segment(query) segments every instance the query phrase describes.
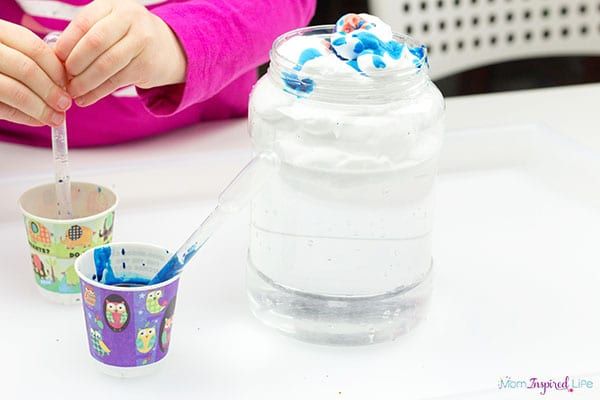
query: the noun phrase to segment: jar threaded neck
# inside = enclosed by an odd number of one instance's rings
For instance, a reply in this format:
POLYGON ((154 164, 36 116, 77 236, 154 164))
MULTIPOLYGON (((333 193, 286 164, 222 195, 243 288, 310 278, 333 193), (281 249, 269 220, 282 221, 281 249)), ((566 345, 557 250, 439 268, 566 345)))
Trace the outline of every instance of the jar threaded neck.
MULTIPOLYGON (((326 39, 334 30, 336 25, 322 25, 293 30, 281 36, 276 39, 270 52, 270 62, 268 70, 268 75, 275 85, 299 97, 308 97, 316 101, 343 103, 354 103, 358 101, 367 101, 374 104, 415 97, 422 91, 425 85, 429 82, 427 53, 426 48, 421 58, 416 60, 416 68, 392 68, 383 70, 372 76, 368 76, 357 71, 358 80, 356 75, 335 75, 321 74, 313 69, 307 72, 297 68, 297 63, 285 57, 278 49, 281 45, 292 38, 298 36, 311 36, 326 39), (291 79, 300 84, 312 85, 311 90, 307 92, 290 90, 285 81, 291 79)), ((418 47, 425 47, 410 36, 394 33, 394 39, 404 45, 418 47)))

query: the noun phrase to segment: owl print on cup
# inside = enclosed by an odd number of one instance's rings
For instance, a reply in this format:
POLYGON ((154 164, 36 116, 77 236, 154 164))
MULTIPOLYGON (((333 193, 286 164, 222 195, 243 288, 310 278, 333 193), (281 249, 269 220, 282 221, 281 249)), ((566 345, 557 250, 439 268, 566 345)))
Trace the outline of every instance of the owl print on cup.
POLYGON ((105 298, 103 306, 104 315, 106 322, 111 330, 115 332, 121 332, 126 328, 129 322, 130 310, 128 305, 124 298, 116 294, 111 294, 105 298))
POLYGON ((96 295, 94 291, 91 287, 85 285, 84 289, 84 293, 83 297, 85 304, 92 308, 95 306, 96 302, 96 295))
POLYGON ((90 342, 92 347, 98 356, 102 357, 110 354, 111 351, 105 343, 104 343, 101 332, 90 328, 90 342))
POLYGON ((167 300, 162 298, 163 294, 162 290, 157 290, 148 293, 146 300, 146 307, 149 313, 154 314, 159 313, 164 310, 167 305, 167 300))
POLYGON ((136 341, 136 347, 138 352, 144 354, 149 353, 153 349, 155 345, 157 340, 156 335, 156 329, 153 325, 153 327, 149 327, 141 329, 139 329, 137 334, 136 341))

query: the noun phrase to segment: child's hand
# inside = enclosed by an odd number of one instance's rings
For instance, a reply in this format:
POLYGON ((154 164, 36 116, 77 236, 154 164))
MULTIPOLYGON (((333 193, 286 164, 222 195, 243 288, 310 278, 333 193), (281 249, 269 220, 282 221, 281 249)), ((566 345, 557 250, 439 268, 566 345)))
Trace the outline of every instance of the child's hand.
POLYGON ((0 19, 0 119, 31 126, 60 125, 64 119, 64 111, 70 107, 72 98, 62 89, 66 84, 66 74, 62 64, 50 47, 32 32, 20 26, 4 21, 0 19))
POLYGON ((149 88, 184 82, 185 76, 186 60, 185 54, 173 32, 161 19, 133 0, 95 0, 81 11, 65 30, 56 45, 56 52, 59 58, 65 62, 67 73, 73 77, 67 88, 79 106, 89 106, 119 88, 133 84, 142 88, 149 88))

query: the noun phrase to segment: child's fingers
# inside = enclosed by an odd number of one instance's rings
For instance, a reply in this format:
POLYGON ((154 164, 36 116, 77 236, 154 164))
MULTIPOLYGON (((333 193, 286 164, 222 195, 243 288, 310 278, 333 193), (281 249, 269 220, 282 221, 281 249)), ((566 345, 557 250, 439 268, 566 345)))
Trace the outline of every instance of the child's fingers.
POLYGON ((109 14, 112 10, 110 2, 94 1, 83 8, 79 14, 71 22, 60 36, 56 44, 55 49, 56 54, 63 62, 67 60, 70 54, 76 45, 87 32, 100 20, 109 14))
POLYGON ((55 111, 46 105, 44 101, 40 98, 26 86, 10 77, 0 74, 0 102, 14 108, 47 125, 56 126, 60 125, 64 120, 64 114, 55 111))
POLYGON ((88 68, 80 75, 72 79, 68 86, 68 92, 75 98, 79 97, 93 90, 123 69, 141 52, 141 46, 129 35, 103 54, 88 68))
POLYGON ((44 126, 44 123, 41 122, 20 111, 15 108, 2 103, 0 103, 0 120, 5 120, 13 122, 19 124, 31 126, 44 126))
POLYGON ((65 91, 57 86, 46 74, 39 65, 29 58, 16 50, 0 44, 0 74, 4 74, 17 80, 37 94, 47 105, 58 111, 65 111, 71 104, 71 98, 65 91))
POLYGON ((16 50, 27 56, 38 64, 44 71, 58 86, 62 87, 66 86, 66 76, 64 68, 62 64, 50 47, 42 40, 33 33, 27 29, 17 25, 9 23, 0 19, 0 41, 6 46, 16 50))
POLYGON ((126 35, 130 24, 126 20, 115 15, 111 14, 97 22, 83 37, 75 46, 68 57, 65 64, 68 73, 72 76, 77 76, 87 69, 94 61, 126 35))
POLYGON ((79 106, 84 107, 92 105, 101 99, 109 95, 118 89, 129 85, 136 80, 139 75, 136 65, 137 62, 135 58, 128 66, 110 78, 95 89, 80 97, 75 99, 75 101, 79 106))

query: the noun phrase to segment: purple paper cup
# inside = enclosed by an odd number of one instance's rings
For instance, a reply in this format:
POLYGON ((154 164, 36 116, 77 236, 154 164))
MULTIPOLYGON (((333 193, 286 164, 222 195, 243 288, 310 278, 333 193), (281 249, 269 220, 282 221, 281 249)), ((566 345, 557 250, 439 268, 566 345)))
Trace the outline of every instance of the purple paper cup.
POLYGON ((168 260, 171 255, 168 250, 154 245, 139 243, 114 243, 84 252, 75 262, 75 268, 80 280, 81 293, 90 353, 102 372, 115 377, 134 377, 149 374, 160 365, 167 355, 170 347, 179 276, 155 285, 130 287, 112 286, 98 282, 94 251, 110 249, 110 263, 116 278, 131 277, 150 280, 168 260))

